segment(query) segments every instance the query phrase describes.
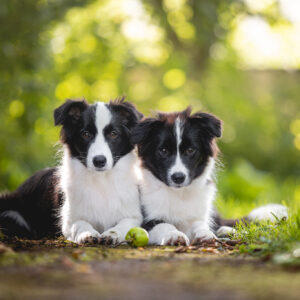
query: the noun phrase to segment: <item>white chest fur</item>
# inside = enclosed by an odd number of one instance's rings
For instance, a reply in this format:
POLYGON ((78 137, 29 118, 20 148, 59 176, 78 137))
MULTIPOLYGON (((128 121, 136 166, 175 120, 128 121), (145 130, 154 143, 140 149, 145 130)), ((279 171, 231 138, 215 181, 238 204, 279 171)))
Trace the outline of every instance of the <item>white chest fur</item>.
POLYGON ((141 219, 139 196, 136 179, 133 169, 136 159, 135 153, 131 152, 119 160, 112 170, 104 172, 99 172, 88 169, 76 159, 72 158, 67 154, 65 154, 62 166, 60 170, 61 174, 61 187, 65 196, 64 203, 61 211, 62 231, 66 238, 73 240, 72 235, 72 224, 79 221, 83 221, 89 223, 94 229, 100 233, 114 226, 123 219, 130 218, 141 219))
POLYGON ((183 232, 190 237, 193 223, 200 221, 209 226, 211 221, 210 219, 212 208, 212 206, 216 191, 215 185, 210 181, 214 166, 214 160, 211 158, 203 174, 192 182, 189 186, 178 189, 167 186, 152 175, 152 173, 144 169, 142 170, 141 189, 141 198, 142 204, 146 217, 146 221, 155 220, 162 220, 173 225, 179 230, 183 232))

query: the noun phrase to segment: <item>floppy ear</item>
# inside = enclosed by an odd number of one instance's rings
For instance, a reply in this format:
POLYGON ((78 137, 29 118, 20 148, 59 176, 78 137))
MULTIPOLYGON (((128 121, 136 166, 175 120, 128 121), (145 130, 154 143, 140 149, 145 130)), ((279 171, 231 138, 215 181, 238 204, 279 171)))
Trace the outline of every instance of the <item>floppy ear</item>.
POLYGON ((135 146, 135 144, 139 145, 144 143, 150 135, 152 130, 159 127, 161 123, 162 122, 154 118, 146 118, 138 123, 133 129, 132 132, 131 141, 135 146))
POLYGON ((88 107, 88 103, 84 100, 79 101, 75 100, 67 99, 64 104, 61 105, 61 106, 54 110, 54 118, 55 126, 60 125, 66 125, 67 123, 72 125, 76 124, 79 120, 81 116, 83 111, 88 107))
POLYGON ((123 98, 120 100, 111 101, 112 109, 116 112, 117 112, 121 119, 123 124, 130 129, 136 125, 143 116, 143 114, 139 112, 133 104, 129 102, 125 102, 124 99, 126 98, 123 98))
POLYGON ((222 131, 222 121, 213 115, 206 113, 199 112, 194 114, 191 117, 191 121, 196 124, 196 126, 201 128, 207 131, 212 138, 217 137, 221 137, 222 131))

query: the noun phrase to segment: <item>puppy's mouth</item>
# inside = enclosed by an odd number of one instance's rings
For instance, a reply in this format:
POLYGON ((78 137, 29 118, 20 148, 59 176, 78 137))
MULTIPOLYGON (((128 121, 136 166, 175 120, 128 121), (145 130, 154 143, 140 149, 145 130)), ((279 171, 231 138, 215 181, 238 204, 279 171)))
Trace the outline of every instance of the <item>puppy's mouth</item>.
POLYGON ((168 184, 168 186, 173 188, 178 189, 188 186, 190 184, 168 184))
POLYGON ((103 168, 95 168, 94 170, 98 172, 102 172, 107 171, 107 168, 105 167, 103 168))
POLYGON ((94 167, 88 168, 92 171, 101 173, 102 171, 103 173, 112 169, 112 167, 105 166, 103 167, 96 167, 92 166, 94 167))
POLYGON ((175 183, 172 181, 168 181, 167 184, 170 188, 171 187, 177 189, 183 188, 189 186, 191 182, 188 179, 186 182, 180 183, 175 183))

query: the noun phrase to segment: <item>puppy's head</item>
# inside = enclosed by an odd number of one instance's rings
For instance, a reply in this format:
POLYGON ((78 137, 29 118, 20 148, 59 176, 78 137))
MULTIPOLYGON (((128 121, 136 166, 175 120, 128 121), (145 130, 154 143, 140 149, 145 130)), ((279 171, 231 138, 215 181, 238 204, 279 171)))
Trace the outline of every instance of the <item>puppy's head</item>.
POLYGON ((112 101, 107 104, 100 102, 90 105, 84 100, 79 101, 73 100, 68 100, 54 111, 54 115, 55 125, 62 125, 61 136, 61 140, 69 149, 71 156, 77 159, 89 169, 97 171, 103 171, 112 169, 119 159, 128 153, 133 149, 133 145, 130 140, 131 130, 138 122, 142 115, 137 111, 133 105, 127 102, 123 99, 112 101))
POLYGON ((143 120, 135 127, 132 138, 133 143, 138 144, 138 154, 142 161, 143 167, 152 172, 152 174, 167 185, 173 187, 183 187, 189 185, 192 181, 203 173, 208 163, 210 157, 216 157, 218 149, 215 143, 215 138, 221 136, 221 121, 213 115, 200 112, 191 115, 191 111, 189 107, 186 111, 168 114, 164 113, 160 113, 154 118, 147 118, 143 120))

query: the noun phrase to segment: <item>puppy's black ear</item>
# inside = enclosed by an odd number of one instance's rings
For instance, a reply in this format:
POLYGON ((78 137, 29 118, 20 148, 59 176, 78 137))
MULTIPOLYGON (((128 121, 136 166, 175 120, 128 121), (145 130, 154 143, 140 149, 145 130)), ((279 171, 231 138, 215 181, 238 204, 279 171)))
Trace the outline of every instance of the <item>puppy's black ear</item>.
POLYGON ((151 132, 157 128, 158 129, 162 122, 154 118, 146 118, 138 123, 133 129, 131 138, 132 144, 137 145, 145 144, 146 140, 151 139, 151 132))
POLYGON ((125 98, 123 96, 123 98, 112 101, 110 103, 112 110, 113 110, 118 113, 119 117, 120 117, 122 122, 126 127, 130 129, 136 125, 143 116, 143 114, 139 112, 133 104, 129 102, 125 102, 125 98))
POLYGON ((190 119, 196 126, 206 131, 212 138, 217 137, 221 137, 222 133, 222 121, 213 115, 206 113, 199 112, 194 114, 193 114, 190 119))
POLYGON ((61 106, 54 110, 54 118, 55 126, 60 125, 64 125, 68 124, 72 125, 77 123, 81 116, 83 111, 88 107, 88 103, 84 100, 79 101, 75 100, 67 99, 64 104, 61 105, 61 106))

